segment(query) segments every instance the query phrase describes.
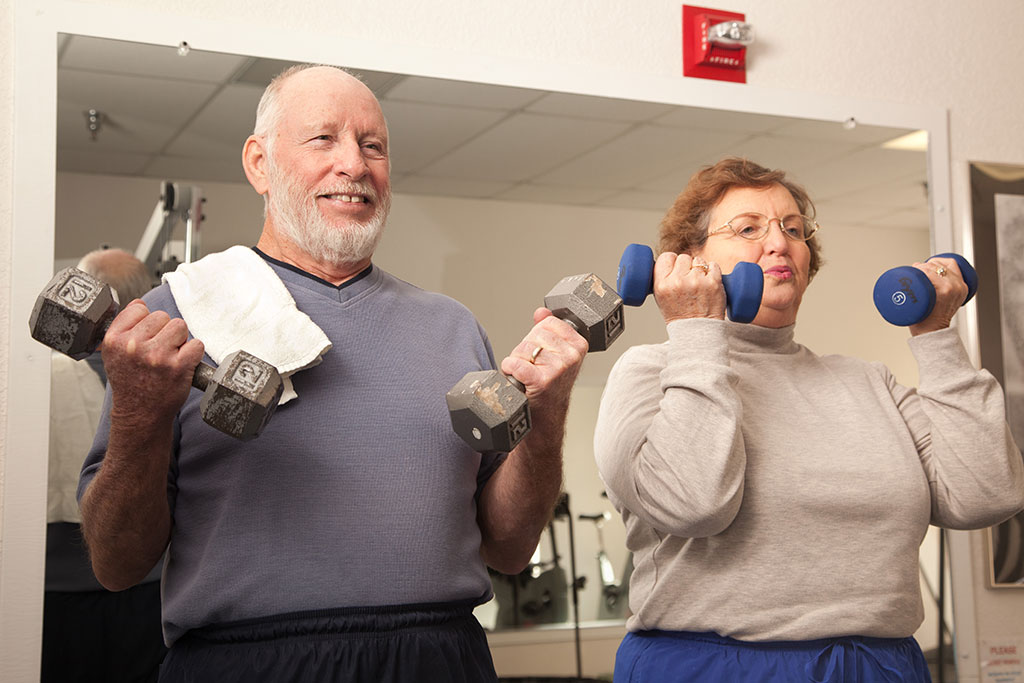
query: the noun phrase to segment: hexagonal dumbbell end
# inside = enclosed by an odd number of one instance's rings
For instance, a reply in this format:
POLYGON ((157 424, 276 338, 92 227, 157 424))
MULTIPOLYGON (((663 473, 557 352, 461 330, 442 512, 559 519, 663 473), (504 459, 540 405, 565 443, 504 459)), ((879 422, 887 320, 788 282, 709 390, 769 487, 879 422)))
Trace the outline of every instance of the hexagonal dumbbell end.
POLYGON ((77 360, 85 358, 98 347, 108 327, 118 312, 118 304, 109 286, 77 268, 69 267, 57 273, 36 300, 29 321, 31 337, 42 343, 77 360))
POLYGON ((283 391, 283 381, 276 368, 270 364, 244 351, 237 351, 227 356, 216 370, 205 364, 199 364, 192 383, 205 392, 200 404, 200 411, 204 421, 221 431, 241 440, 246 441, 258 436, 270 419, 277 406, 283 391))
POLYGON ((617 337, 624 331, 623 302, 615 290, 592 273, 564 277, 545 297, 544 304, 556 316, 572 324, 583 337, 587 339, 590 352, 606 350, 617 337))
POLYGON ((497 370, 469 372, 445 395, 454 431, 475 450, 482 452, 507 452, 512 450, 531 428, 531 418, 528 403, 523 389, 497 370))

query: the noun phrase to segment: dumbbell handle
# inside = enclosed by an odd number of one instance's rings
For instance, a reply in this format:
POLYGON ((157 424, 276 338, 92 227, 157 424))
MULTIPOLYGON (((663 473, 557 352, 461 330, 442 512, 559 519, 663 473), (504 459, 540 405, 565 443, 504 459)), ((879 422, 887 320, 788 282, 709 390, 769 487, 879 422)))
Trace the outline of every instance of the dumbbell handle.
MULTIPOLYGON (((722 279, 726 295, 729 318, 734 322, 749 323, 755 318, 759 309, 763 292, 763 271, 755 264, 747 262, 739 262, 731 274, 723 274, 722 279)), ((653 291, 654 252, 649 246, 640 244, 631 244, 624 250, 619 266, 617 281, 617 289, 625 304, 639 307, 653 291)))

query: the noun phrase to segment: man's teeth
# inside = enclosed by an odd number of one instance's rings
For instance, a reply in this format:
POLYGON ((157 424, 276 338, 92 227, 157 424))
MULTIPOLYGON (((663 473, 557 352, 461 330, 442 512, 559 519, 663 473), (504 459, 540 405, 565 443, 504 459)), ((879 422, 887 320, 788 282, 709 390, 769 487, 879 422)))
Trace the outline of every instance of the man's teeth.
POLYGON ((365 202, 365 197, 358 195, 336 194, 326 195, 330 199, 340 200, 344 202, 357 203, 365 202))

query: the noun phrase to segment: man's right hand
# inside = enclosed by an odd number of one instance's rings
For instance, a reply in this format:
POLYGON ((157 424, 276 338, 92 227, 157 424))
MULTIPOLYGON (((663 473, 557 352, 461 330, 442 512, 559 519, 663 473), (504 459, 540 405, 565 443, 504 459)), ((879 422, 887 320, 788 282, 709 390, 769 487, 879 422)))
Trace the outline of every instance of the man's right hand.
POLYGON ((112 322, 104 337, 101 348, 104 365, 112 392, 111 422, 122 420, 157 422, 174 417, 188 396, 194 370, 203 358, 204 346, 198 339, 189 339, 187 324, 181 318, 172 318, 164 311, 152 311, 140 300, 136 299, 127 305, 112 322))

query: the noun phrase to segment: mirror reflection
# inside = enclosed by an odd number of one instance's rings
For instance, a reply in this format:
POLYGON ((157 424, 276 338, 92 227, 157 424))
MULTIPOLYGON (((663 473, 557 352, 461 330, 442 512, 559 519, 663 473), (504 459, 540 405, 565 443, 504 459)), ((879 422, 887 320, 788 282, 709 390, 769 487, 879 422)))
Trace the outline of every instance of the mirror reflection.
MULTIPOLYGON (((374 262, 417 286, 449 295, 466 305, 480 320, 499 359, 521 339, 545 293, 564 275, 590 271, 613 283, 620 254, 628 242, 655 244, 660 218, 694 171, 727 155, 744 156, 787 173, 806 186, 817 207, 826 264, 804 300, 806 325, 797 328, 797 340, 820 353, 837 352, 885 362, 903 384, 916 384, 916 368, 900 331, 879 323, 870 299, 871 284, 883 270, 927 256, 929 223, 924 146, 904 139, 909 130, 716 110, 714 105, 687 107, 368 71, 351 66, 380 100, 391 131, 393 210, 374 262)), ((242 143, 251 132, 256 105, 269 79, 290 64, 274 60, 193 50, 182 56, 172 48, 65 35, 59 47, 57 195, 55 267, 75 264, 82 255, 105 244, 135 252, 169 182, 201 192, 203 220, 189 236, 182 221, 163 234, 159 263, 255 244, 262 222, 263 202, 246 181, 240 162, 242 143)), ((476 611, 484 626, 493 630, 621 623, 627 614, 630 562, 621 521, 606 496, 593 459, 593 429, 604 380, 617 357, 629 346, 665 339, 665 327, 654 304, 627 311, 626 331, 613 349, 587 358, 573 396, 565 452, 565 500, 545 533, 529 568, 518 577, 492 576, 496 599, 476 611)))

